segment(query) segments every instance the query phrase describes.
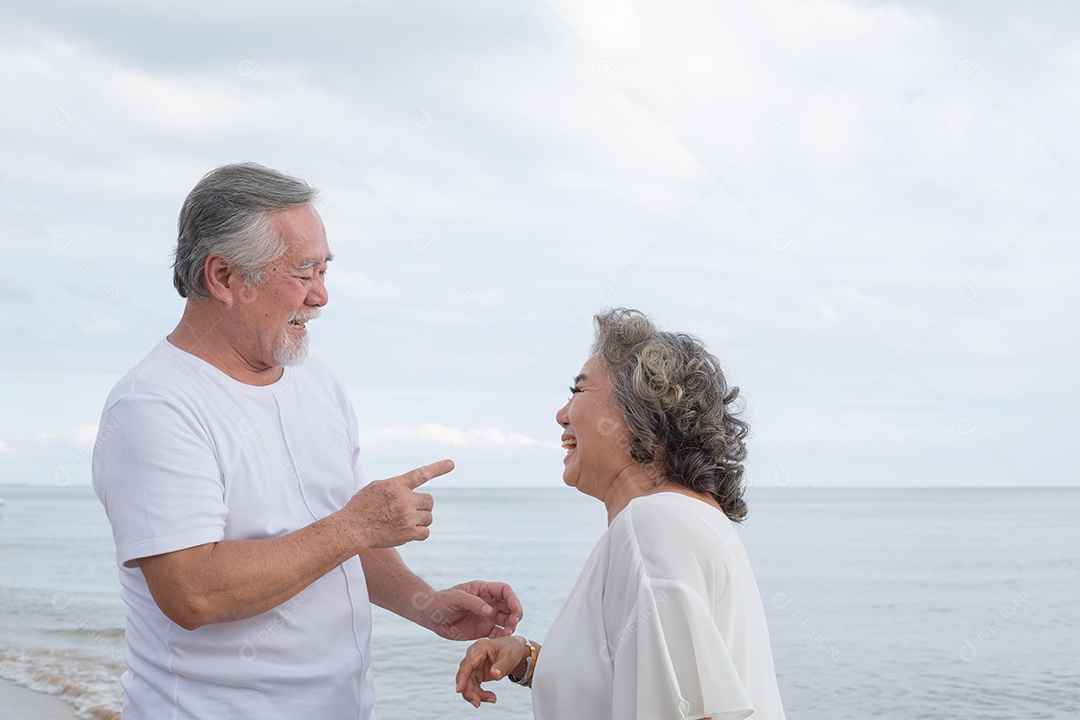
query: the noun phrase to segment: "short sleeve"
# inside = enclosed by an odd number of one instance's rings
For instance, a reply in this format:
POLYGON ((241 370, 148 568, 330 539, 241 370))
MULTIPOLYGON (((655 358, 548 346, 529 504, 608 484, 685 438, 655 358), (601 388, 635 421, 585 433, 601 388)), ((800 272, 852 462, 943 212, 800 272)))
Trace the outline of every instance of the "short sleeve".
POLYGON ((227 515, 223 483, 211 439, 206 430, 193 415, 173 402, 157 397, 127 396, 108 408, 103 416, 95 449, 93 466, 94 484, 112 526, 119 564, 133 568, 137 559, 223 540, 227 515))
POLYGON ((736 720, 749 716, 754 710, 724 640, 703 600, 688 586, 677 581, 642 579, 631 602, 625 603, 625 619, 620 630, 609 641, 614 651, 613 717, 657 720, 710 718, 736 720))

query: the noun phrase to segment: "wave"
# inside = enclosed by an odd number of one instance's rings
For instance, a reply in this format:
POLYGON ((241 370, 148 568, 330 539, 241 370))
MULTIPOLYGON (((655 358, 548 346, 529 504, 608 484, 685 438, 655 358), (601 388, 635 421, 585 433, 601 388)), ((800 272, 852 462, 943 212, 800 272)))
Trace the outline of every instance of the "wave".
POLYGON ((74 707, 77 716, 83 720, 121 720, 122 692, 119 679, 125 668, 123 663, 80 652, 34 649, 8 644, 0 644, 0 677, 28 689, 56 696, 74 707))

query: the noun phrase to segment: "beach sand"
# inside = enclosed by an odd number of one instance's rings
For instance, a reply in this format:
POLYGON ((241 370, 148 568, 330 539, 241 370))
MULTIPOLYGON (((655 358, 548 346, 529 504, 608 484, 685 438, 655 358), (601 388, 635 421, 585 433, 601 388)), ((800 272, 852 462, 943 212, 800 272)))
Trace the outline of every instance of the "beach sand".
POLYGON ((55 696, 33 691, 4 680, 0 680, 0 707, 4 720, 76 720, 75 708, 55 696))

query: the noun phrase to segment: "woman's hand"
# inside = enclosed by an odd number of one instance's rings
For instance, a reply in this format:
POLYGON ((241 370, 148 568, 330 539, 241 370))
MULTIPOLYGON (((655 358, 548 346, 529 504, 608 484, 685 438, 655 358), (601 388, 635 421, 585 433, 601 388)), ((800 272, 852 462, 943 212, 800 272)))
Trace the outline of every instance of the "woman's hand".
POLYGON ((500 680, 510 673, 519 677, 525 673, 527 665, 526 661, 530 653, 522 636, 509 636, 498 638, 478 640, 469 647, 464 658, 460 664, 456 679, 456 691, 462 694, 463 699, 478 708, 482 702, 495 703, 497 698, 493 692, 482 689, 481 683, 494 680, 500 680))

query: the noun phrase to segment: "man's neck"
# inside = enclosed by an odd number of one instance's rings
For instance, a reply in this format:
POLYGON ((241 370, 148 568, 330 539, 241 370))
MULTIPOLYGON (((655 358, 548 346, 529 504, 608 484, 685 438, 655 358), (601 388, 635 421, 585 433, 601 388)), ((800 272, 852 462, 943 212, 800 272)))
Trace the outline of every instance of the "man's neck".
POLYGON ((213 312, 200 301, 189 301, 179 323, 167 339, 173 346, 203 360, 239 382, 250 385, 263 386, 276 382, 283 376, 283 368, 279 366, 254 364, 245 357, 237 341, 230 341, 228 318, 213 312))

